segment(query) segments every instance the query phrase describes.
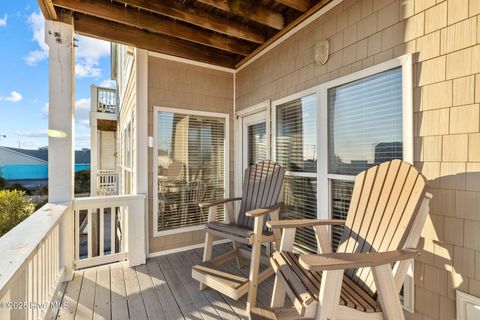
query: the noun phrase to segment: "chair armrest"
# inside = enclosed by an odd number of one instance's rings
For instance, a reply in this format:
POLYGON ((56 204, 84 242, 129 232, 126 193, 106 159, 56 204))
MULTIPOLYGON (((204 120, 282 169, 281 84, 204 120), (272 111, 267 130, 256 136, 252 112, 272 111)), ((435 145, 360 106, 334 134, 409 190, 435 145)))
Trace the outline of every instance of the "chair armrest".
POLYGON ((288 220, 268 221, 266 225, 272 229, 295 228, 307 227, 311 227, 319 225, 344 225, 346 220, 324 219, 295 219, 293 220, 288 220))
POLYGON ((234 198, 220 199, 209 202, 201 203, 198 205, 202 208, 208 208, 214 206, 220 205, 226 203, 234 201, 238 201, 242 199, 241 197, 236 197, 234 198))
POLYGON ((393 263, 397 261, 410 259, 420 255, 420 251, 415 249, 400 249, 400 250, 370 253, 335 253, 312 255, 302 255, 299 259, 300 265, 305 269, 313 271, 336 270, 352 269, 366 267, 372 267, 389 264, 393 263))
POLYGON ((249 211, 245 213, 246 216, 253 217, 257 217, 262 216, 275 210, 279 209, 282 205, 282 203, 278 203, 273 206, 266 208, 260 208, 249 211))

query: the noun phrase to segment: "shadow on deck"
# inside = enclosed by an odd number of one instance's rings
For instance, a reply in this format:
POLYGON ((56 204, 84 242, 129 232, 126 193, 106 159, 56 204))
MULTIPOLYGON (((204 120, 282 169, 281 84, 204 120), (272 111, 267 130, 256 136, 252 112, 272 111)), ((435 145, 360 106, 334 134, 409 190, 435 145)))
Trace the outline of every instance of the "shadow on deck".
MULTIPOLYGON (((133 268, 129 268, 122 262, 76 271, 73 280, 64 284, 57 300, 62 302, 62 307, 50 319, 169 319, 249 319, 245 312, 246 296, 236 301, 209 288, 200 292, 198 282, 191 278, 191 269, 193 265, 201 262, 203 248, 148 259, 147 264, 133 268)), ((259 286, 257 306, 264 307, 270 304, 271 293, 273 289, 273 275, 259 286)), ((231 248, 231 244, 222 244, 214 247, 215 256, 225 252, 231 248)), ((225 266, 248 277, 248 267, 238 271, 233 261, 228 262, 225 266)))

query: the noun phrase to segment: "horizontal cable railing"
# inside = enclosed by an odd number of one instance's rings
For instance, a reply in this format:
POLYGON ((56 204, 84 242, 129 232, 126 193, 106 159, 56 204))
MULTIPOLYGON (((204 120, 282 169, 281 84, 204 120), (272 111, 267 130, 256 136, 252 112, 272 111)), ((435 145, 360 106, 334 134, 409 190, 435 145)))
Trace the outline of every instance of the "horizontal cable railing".
POLYGON ((81 268, 124 260, 127 258, 127 248, 132 248, 131 244, 136 241, 135 237, 143 237, 145 230, 139 230, 140 234, 135 234, 136 222, 140 223, 144 218, 144 213, 145 207, 143 195, 122 195, 120 196, 104 196, 75 199, 73 204, 74 216, 75 251, 74 264, 76 268, 81 268), (132 219, 130 226, 128 223, 129 219, 132 219))
POLYGON ((68 261, 66 254, 73 243, 69 228, 71 209, 70 205, 46 204, 41 208, 6 234, 0 238, 0 251, 2 255, 0 262, 0 319, 42 319, 46 317, 50 307, 54 308, 54 295, 64 278, 68 261))

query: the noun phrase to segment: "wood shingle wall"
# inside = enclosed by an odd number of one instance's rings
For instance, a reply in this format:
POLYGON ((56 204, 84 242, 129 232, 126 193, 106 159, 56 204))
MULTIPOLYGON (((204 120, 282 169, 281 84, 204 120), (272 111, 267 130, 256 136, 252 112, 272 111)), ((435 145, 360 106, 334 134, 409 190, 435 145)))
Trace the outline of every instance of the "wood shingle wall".
POLYGON ((238 110, 269 99, 274 100, 407 53, 414 53, 414 117, 415 165, 429 178, 428 189, 434 196, 421 243, 424 253, 415 263, 415 315, 405 315, 412 319, 455 319, 455 292, 456 288, 480 297, 480 36, 480 0, 346 0, 339 5, 239 72, 236 76, 236 105, 238 110), (315 66, 313 48, 316 42, 323 39, 330 39, 331 55, 324 66, 315 66))

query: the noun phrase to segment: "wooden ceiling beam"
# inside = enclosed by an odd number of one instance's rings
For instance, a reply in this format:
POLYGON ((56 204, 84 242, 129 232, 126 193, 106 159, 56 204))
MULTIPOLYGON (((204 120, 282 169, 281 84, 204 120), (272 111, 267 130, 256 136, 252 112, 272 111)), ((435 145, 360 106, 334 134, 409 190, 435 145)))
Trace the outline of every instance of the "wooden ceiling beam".
POLYGON ((308 10, 310 6, 310 1, 308 0, 274 0, 277 2, 294 9, 298 11, 304 12, 308 10))
POLYGON ((81 34, 105 40, 124 44, 147 50, 215 65, 230 68, 234 66, 236 61, 236 57, 219 50, 212 48, 208 49, 207 47, 164 35, 153 33, 123 24, 91 16, 79 13, 74 13, 75 22, 74 20, 75 31, 81 34))
POLYGON ((244 24, 229 20, 225 18, 219 17, 213 14, 191 8, 180 7, 174 3, 170 4, 163 0, 115 0, 118 2, 165 16, 185 22, 213 31, 233 37, 260 44, 265 42, 265 37, 261 34, 252 30, 244 24))
POLYGON ((261 24, 268 26, 277 30, 280 30, 284 28, 285 24, 284 18, 282 14, 261 6, 257 4, 250 12, 242 14, 242 13, 235 12, 231 9, 226 0, 197 0, 197 1, 207 5, 218 9, 231 14, 238 15, 261 24))
POLYGON ((149 12, 141 11, 135 8, 125 6, 104 1, 92 0, 53 0, 54 5, 63 8, 108 20, 147 30, 151 32, 162 34, 185 40, 245 56, 256 48, 250 44, 228 37, 200 29, 174 22, 170 20, 153 15, 149 12))
POLYGON ((306 12, 301 15, 292 22, 286 27, 277 33, 260 46, 255 49, 252 53, 236 64, 235 69, 240 67, 261 52, 271 45, 280 38, 282 37, 304 21, 306 20, 312 15, 333 0, 321 0, 313 6, 306 12))
POLYGON ((41 10, 45 19, 50 20, 57 20, 57 15, 53 4, 51 0, 38 0, 38 3, 41 10))

